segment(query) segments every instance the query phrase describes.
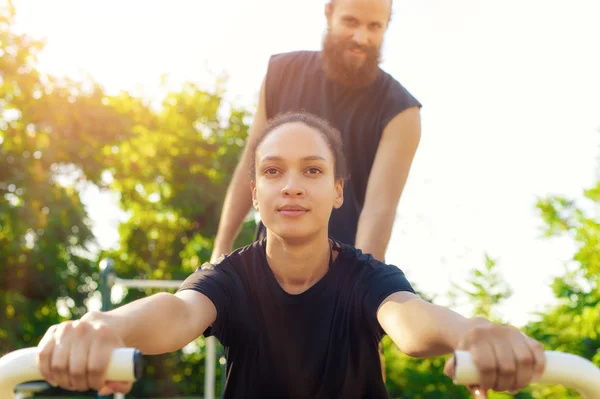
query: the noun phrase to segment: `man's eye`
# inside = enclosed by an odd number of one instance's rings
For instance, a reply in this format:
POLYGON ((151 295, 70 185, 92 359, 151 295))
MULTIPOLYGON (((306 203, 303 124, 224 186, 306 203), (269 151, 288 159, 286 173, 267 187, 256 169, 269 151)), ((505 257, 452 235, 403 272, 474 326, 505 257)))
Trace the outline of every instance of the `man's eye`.
POLYGON ((358 20, 357 20, 353 18, 345 18, 343 21, 346 26, 350 27, 354 27, 358 26, 358 20))

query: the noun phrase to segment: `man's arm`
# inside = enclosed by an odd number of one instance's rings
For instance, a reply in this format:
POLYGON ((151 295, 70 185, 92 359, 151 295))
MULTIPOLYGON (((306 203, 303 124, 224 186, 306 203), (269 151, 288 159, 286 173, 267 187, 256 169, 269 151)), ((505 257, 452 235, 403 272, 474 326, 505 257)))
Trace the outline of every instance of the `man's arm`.
POLYGON ((257 107, 252 125, 249 130, 247 142, 228 188, 221 213, 218 230, 216 236, 211 261, 215 261, 220 256, 231 252, 235 239, 239 233, 244 220, 251 208, 252 204, 248 162, 251 154, 248 153, 250 145, 257 137, 267 123, 267 119, 265 105, 265 79, 262 81, 257 107))
POLYGON ((382 136, 370 175, 365 196, 365 202, 359 218, 355 246, 365 253, 370 253, 378 260, 382 261, 384 257, 391 234, 398 204, 406 182, 421 136, 420 109, 416 107, 411 107, 402 112, 390 121, 384 130, 382 136))

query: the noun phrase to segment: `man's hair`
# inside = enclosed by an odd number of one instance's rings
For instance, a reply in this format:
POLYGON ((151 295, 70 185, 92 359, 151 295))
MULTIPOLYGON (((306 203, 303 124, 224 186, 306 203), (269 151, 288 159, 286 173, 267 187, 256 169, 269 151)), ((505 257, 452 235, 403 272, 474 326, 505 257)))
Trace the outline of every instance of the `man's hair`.
POLYGON ((289 112, 278 115, 270 120, 261 132, 256 140, 251 144, 250 151, 250 175, 251 181, 255 179, 255 171, 256 154, 259 146, 263 142, 267 135, 279 127, 291 123, 301 123, 319 132, 324 138, 334 158, 334 173, 335 179, 349 179, 348 172, 341 139, 341 134, 325 120, 305 111, 298 112, 289 112))
MULTIPOLYGON (((339 0, 329 0, 329 4, 334 5, 335 5, 335 3, 339 0)), ((393 5, 393 0, 390 0, 390 5, 393 5)))
MULTIPOLYGON (((390 15, 388 21, 388 23, 391 22, 393 11, 393 0, 390 0, 390 15)), ((328 3, 333 8, 338 0, 329 0, 328 3)))

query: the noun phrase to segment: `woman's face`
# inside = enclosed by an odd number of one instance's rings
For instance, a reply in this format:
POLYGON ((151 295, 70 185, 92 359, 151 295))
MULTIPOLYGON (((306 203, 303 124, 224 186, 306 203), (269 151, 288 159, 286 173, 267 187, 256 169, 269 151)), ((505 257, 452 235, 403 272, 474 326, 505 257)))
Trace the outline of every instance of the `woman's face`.
POLYGON ((343 202, 343 179, 335 179, 334 169, 335 161, 332 153, 328 146, 325 138, 321 133, 302 123, 294 122, 280 126, 268 134, 256 150, 255 163, 255 178, 252 184, 253 203, 267 229, 286 240, 299 240, 308 239, 320 233, 327 232, 330 215, 333 208, 339 208, 343 202))

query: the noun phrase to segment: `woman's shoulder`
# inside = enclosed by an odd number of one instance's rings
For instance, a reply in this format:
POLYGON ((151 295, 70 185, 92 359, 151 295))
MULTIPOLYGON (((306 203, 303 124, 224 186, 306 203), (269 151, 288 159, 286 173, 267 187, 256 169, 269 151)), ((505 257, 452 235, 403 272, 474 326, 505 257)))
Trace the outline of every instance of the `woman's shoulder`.
POLYGON ((393 264, 375 259, 372 254, 363 252, 362 250, 353 246, 339 242, 341 249, 340 253, 343 259, 342 262, 346 267, 352 267, 364 272, 376 272, 385 270, 390 268, 402 272, 400 268, 393 264))
POLYGON ((201 267, 204 269, 210 269, 214 270, 231 268, 238 269, 254 264, 261 259, 262 253, 264 253, 264 239, 262 240, 255 241, 250 244, 238 248, 232 251, 231 253, 222 255, 213 262, 207 262, 201 267))
POLYGON ((342 253, 344 257, 342 263, 344 271, 353 276, 353 283, 369 296, 374 304, 379 300, 386 297, 394 292, 401 291, 415 292, 402 269, 396 265, 375 259, 371 254, 365 253, 358 248, 348 245, 342 245, 342 253))
POLYGON ((377 260, 370 253, 365 253, 360 249, 351 245, 339 242, 336 243, 340 249, 340 256, 342 257, 343 263, 359 267, 372 267, 380 265, 385 265, 384 263, 377 260))

